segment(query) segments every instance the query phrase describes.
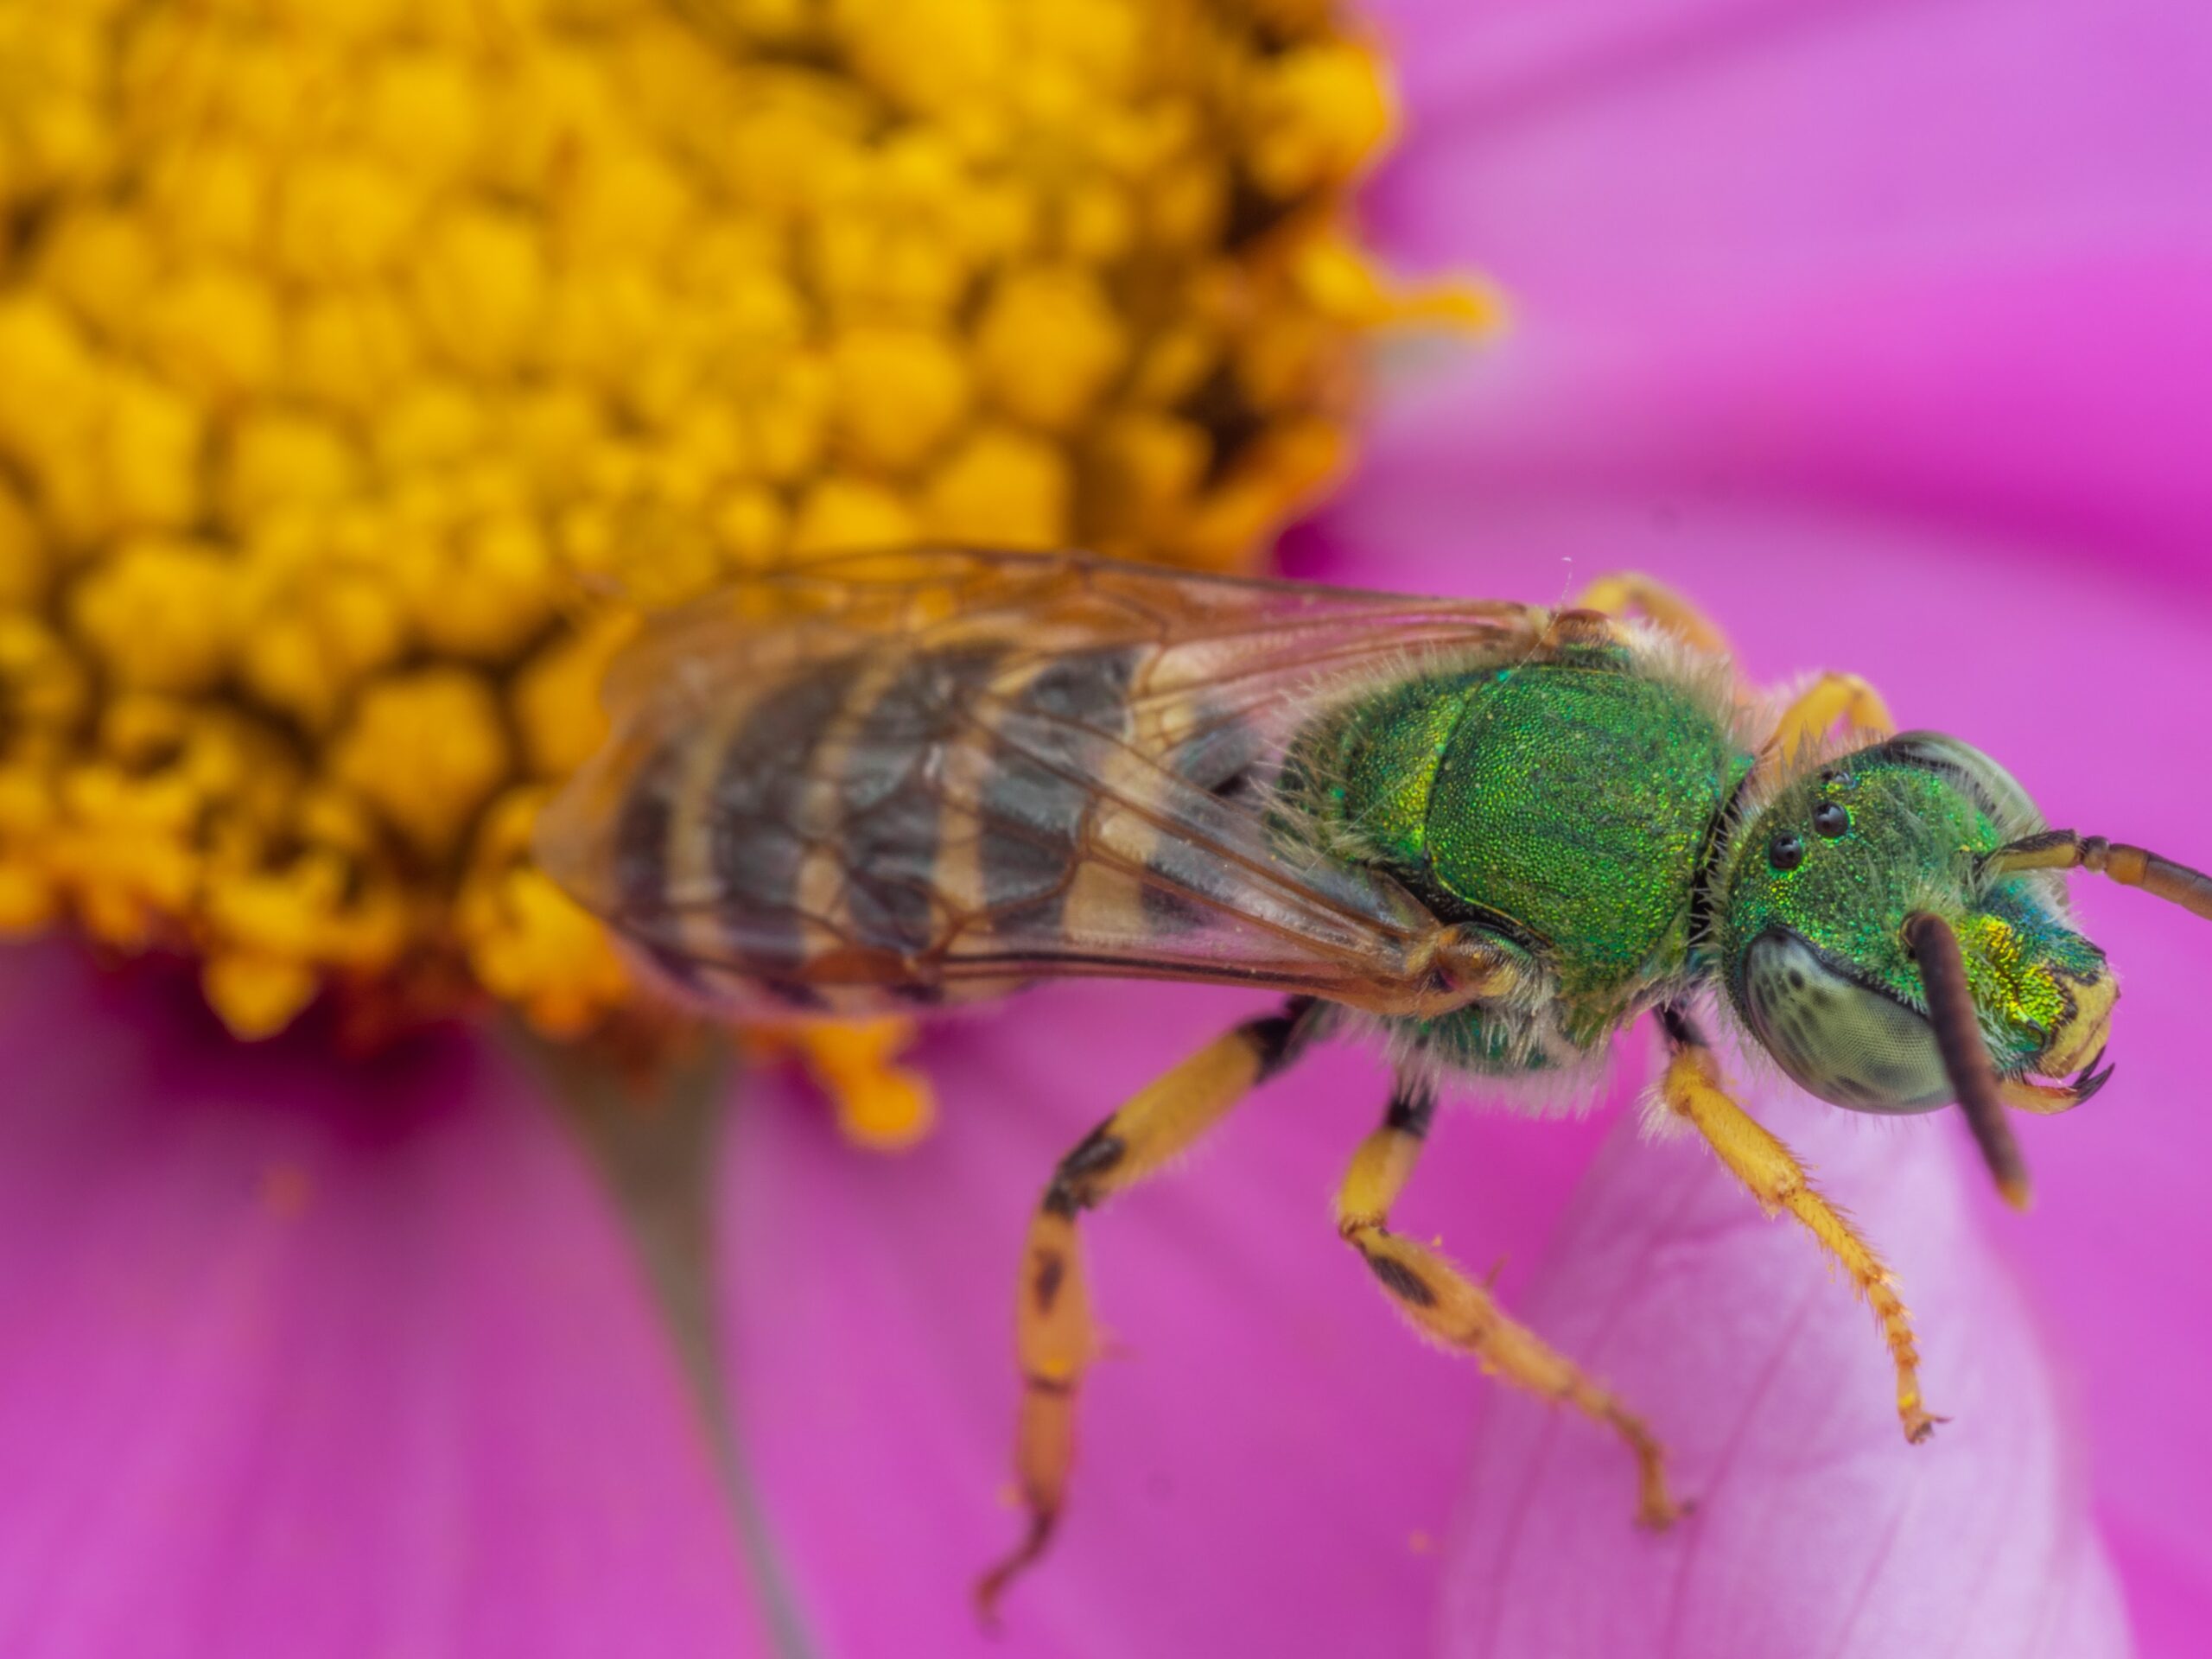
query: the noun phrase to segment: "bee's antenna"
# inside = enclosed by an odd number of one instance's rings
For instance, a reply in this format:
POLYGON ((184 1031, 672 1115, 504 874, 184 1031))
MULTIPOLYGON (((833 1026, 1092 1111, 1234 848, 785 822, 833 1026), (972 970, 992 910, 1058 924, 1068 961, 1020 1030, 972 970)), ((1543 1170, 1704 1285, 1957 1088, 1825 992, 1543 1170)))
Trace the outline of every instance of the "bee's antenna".
POLYGON ((2201 918, 2212 920, 2212 876, 2137 847, 2066 830, 2048 831, 2018 840, 1982 856, 1977 867, 1977 874, 1986 878, 2026 870, 2086 868, 2183 907, 2201 918))
POLYGON ((2019 1147, 2005 1117, 1999 1078, 1985 1044, 1957 937, 1944 919, 1925 911, 1908 915, 1903 930, 1905 941, 1917 963, 1928 1000, 1930 1022, 1946 1074, 2000 1194, 2014 1209, 2025 1210, 2030 1203, 2030 1183, 2019 1147))

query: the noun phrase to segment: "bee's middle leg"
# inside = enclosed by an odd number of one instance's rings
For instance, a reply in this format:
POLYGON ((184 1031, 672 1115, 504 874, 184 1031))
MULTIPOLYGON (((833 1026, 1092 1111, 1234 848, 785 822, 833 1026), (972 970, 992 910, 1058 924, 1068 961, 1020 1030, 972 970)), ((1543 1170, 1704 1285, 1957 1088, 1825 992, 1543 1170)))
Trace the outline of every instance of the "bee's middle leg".
POLYGON ((1942 1419, 1929 1413, 1922 1395, 1916 1337, 1891 1273, 1852 1223, 1814 1187, 1802 1164, 1781 1141, 1746 1112, 1723 1088, 1713 1052, 1687 1014, 1670 1007, 1661 1014, 1670 1058, 1660 1090, 1668 1109, 1696 1127, 1715 1154, 1770 1213, 1785 1211, 1796 1217, 1842 1268, 1876 1314, 1894 1367, 1899 1421, 1909 1441, 1924 1441, 1942 1419))
POLYGON ((1075 1396, 1081 1375, 1095 1355, 1096 1332, 1079 1250, 1077 1217, 1145 1179, 1191 1147, 1256 1084, 1290 1065, 1328 1016, 1328 1005, 1297 996, 1277 1014, 1242 1023, 1144 1089, 1079 1142, 1059 1163, 1030 1226, 1017 1296, 1017 1347, 1023 1382, 1016 1441, 1015 1471, 1030 1522, 1022 1542, 979 1581, 976 1596, 987 1619, 1006 1584, 1044 1553, 1061 1511, 1072 1459, 1075 1396))
POLYGON ((1503 1312, 1489 1291, 1443 1256, 1389 1231, 1389 1212, 1414 1171, 1433 1112, 1434 1096, 1426 1085, 1400 1081, 1381 1127, 1370 1134, 1355 1154, 1338 1192, 1338 1230, 1417 1328, 1442 1345, 1474 1355, 1482 1368, 1541 1396, 1573 1406, 1619 1433, 1636 1458, 1639 1484, 1638 1518, 1647 1525, 1663 1528, 1684 1512, 1665 1485, 1663 1449, 1638 1417, 1581 1369, 1503 1312))

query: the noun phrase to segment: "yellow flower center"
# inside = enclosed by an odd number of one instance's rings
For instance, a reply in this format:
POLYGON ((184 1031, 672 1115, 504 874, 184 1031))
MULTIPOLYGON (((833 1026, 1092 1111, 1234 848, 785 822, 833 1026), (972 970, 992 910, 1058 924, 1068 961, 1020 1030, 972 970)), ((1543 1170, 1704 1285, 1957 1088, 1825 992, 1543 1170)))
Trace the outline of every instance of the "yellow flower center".
MULTIPOLYGON (((194 954, 211 1003, 241 1036, 275 1033, 323 990, 423 1010, 487 992, 556 1036, 592 1031, 631 996, 608 940, 528 862, 531 816, 597 738, 596 680, 639 607, 665 604, 791 556, 931 537, 1236 565, 1341 466, 1356 336, 1436 300, 1393 296, 1347 238, 1343 192, 1392 123, 1382 70, 1320 4, 1289 0, 80 0, 0 8, 0 927, 29 931, 64 917, 109 947, 194 954)), ((902 1133, 886 1043, 874 1033, 815 1056, 880 1138, 902 1133)), ((1479 322, 1480 302, 1454 294, 1441 311, 1479 322)))

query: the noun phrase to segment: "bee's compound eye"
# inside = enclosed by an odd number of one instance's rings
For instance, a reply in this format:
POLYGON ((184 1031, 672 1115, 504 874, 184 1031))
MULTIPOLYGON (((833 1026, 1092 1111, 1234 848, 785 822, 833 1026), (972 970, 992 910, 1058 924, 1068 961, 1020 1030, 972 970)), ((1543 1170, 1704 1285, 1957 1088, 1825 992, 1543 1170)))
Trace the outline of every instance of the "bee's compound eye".
POLYGON ((1775 870, 1783 872, 1795 869, 1803 861, 1805 849, 1802 839, 1796 835, 1785 833, 1777 836, 1770 842, 1768 852, 1769 865, 1775 870))
POLYGON ((1815 807, 1812 815, 1812 824, 1817 833, 1826 838, 1837 838, 1846 834, 1851 825, 1847 810, 1835 802, 1822 802, 1815 807))

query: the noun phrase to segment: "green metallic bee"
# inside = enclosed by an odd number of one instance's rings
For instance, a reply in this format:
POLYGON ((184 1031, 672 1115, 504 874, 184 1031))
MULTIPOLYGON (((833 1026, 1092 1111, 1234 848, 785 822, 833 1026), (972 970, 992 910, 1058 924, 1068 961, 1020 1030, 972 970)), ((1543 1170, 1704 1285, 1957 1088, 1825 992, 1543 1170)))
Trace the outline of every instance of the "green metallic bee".
POLYGON ((1880 1319, 1907 1438, 1930 1433, 1908 1315, 1879 1257, 1726 1089, 1695 1008, 1706 1004, 1814 1095, 1858 1111, 1915 1113, 1957 1100, 2006 1197, 2027 1195, 2005 1110, 2063 1111, 2093 1093, 2117 988, 2102 952, 2073 927, 2059 873, 2087 867, 2212 917, 2212 879, 2137 849, 2050 828, 2003 767, 1953 737, 1891 731, 1879 696, 1855 676, 1826 675, 1789 699, 1764 699, 1738 682, 1710 625, 1656 583, 1615 576, 1562 611, 1176 575, 1084 557, 938 551, 848 558, 770 575, 658 620, 609 680, 613 736, 545 817, 543 860, 681 995, 720 1012, 836 1016, 973 1001, 1052 976, 1144 976, 1269 988, 1290 994, 1281 1011, 1240 1026, 1135 1096, 1066 1155, 1044 1192, 1022 1264, 1016 1338, 1025 1384, 1015 1458, 1030 1523, 1020 1548, 979 1586, 986 1604, 1045 1547, 1064 1504, 1077 1382, 1095 1350, 1076 1218, 1162 1166, 1319 1036, 1357 1031, 1384 1046, 1397 1080, 1382 1122, 1354 1154, 1337 1202, 1339 1232, 1421 1331, 1611 1427, 1634 1453, 1644 1522, 1675 1517, 1656 1439, 1622 1401, 1500 1310, 1482 1284, 1388 1225, 1443 1090, 1589 1091, 1628 1023, 1652 1010, 1669 1055, 1656 1107, 1694 1127, 1765 1208, 1793 1214, 1839 1262, 1880 1319))

